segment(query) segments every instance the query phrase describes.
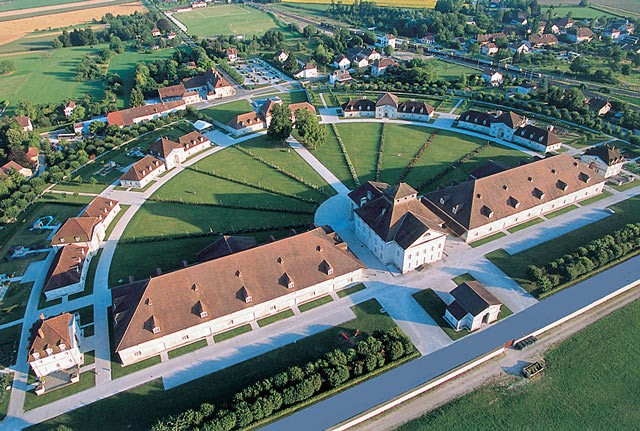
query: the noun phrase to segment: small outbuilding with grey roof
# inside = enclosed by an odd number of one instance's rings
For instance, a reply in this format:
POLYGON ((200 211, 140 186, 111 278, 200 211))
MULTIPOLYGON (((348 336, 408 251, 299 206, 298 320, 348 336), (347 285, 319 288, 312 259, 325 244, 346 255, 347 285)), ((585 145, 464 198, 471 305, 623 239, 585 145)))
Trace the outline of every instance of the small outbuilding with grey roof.
POLYGON ((444 318, 456 331, 463 329, 470 331, 478 329, 483 325, 491 323, 497 320, 499 315, 502 304, 499 300, 486 289, 483 285, 476 281, 471 281, 460 284, 451 292, 451 302, 447 305, 444 318))

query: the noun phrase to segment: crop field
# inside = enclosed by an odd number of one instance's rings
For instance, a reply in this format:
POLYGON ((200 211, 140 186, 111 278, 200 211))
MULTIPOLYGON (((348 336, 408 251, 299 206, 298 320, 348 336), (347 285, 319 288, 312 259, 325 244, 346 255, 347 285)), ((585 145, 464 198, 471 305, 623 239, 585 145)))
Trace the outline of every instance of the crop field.
POLYGON ((637 335, 640 330, 640 301, 636 301, 587 327, 545 354, 547 368, 540 377, 528 382, 523 381, 521 377, 508 377, 497 384, 479 389, 398 428, 398 431, 438 430, 503 429, 561 430, 602 429, 620 430, 637 428, 640 405, 635 384, 640 378, 640 369, 636 366, 640 358, 640 346, 637 335))
POLYGON ((249 37, 258 34, 262 34, 268 30, 278 27, 272 18, 268 15, 253 8, 234 5, 223 5, 219 6, 212 6, 205 8, 200 8, 192 11, 175 14, 174 16, 186 26, 190 34, 202 37, 206 37, 218 35, 242 35, 249 37))
MULTIPOLYGON (((437 1, 435 0, 378 0, 374 3, 379 6, 392 6, 396 7, 419 8, 434 8, 437 1)), ((305 0, 283 0, 283 3, 307 3, 330 4, 332 0, 315 0, 311 1, 305 0)), ((354 1, 346 0, 341 3, 347 5, 352 4, 354 1)))
MULTIPOLYGON (((629 11, 640 15, 640 3, 636 0, 595 0, 590 2, 591 8, 596 9, 601 8, 604 10, 610 10, 620 16, 625 17, 624 11, 629 11)), ((540 0, 539 3, 544 6, 578 6, 581 0, 540 0)))
POLYGON ((20 10, 34 8, 49 6, 54 5, 66 4, 78 2, 84 0, 2 0, 0 3, 0 11, 20 10))
POLYGON ((19 39, 26 35, 38 30, 44 30, 58 28, 62 28, 78 24, 91 22, 93 19, 100 20, 105 14, 110 13, 114 15, 128 15, 138 11, 142 11, 146 10, 139 1, 123 4, 114 4, 107 6, 90 7, 83 9, 57 13, 55 15, 55 19, 48 15, 26 17, 22 17, 18 19, 13 19, 8 23, 4 23, 0 25, 0 45, 19 39))

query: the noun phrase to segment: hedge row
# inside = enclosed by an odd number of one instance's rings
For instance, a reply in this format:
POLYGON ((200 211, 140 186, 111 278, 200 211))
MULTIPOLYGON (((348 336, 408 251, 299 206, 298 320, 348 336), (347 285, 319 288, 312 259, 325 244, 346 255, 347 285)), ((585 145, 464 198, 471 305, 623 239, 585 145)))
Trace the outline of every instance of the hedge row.
POLYGON ((221 61, 218 63, 218 67, 224 71, 235 81, 240 85, 243 85, 245 81, 244 77, 239 73, 232 67, 228 65, 225 61, 221 61))
POLYGON ((227 402, 217 409, 209 403, 205 403, 195 410, 191 409, 174 416, 160 420, 152 427, 152 431, 182 430, 187 431, 224 431, 239 430, 258 425, 263 421, 268 420, 325 393, 334 391, 378 370, 388 364, 392 364, 413 355, 414 348, 410 340, 399 329, 395 328, 385 332, 378 332, 358 342, 355 347, 346 350, 336 349, 328 353, 322 358, 301 366, 293 366, 282 372, 246 387, 232 396, 227 402))
POLYGON ((410 172, 414 167, 417 162, 422 156, 426 150, 430 145, 437 134, 437 130, 432 134, 431 134, 424 144, 418 151, 414 157, 411 161, 407 166, 402 174, 399 179, 400 182, 403 181, 410 172))
POLYGON ((541 267, 534 265, 527 266, 527 275, 530 281, 536 285, 543 292, 547 292, 562 284, 570 282, 582 276, 604 267, 610 263, 636 253, 640 250, 640 223, 628 224, 623 228, 617 230, 601 238, 591 241, 584 246, 579 247, 573 252, 558 258, 541 267))
POLYGON ((443 170, 435 174, 435 175, 424 182, 418 187, 418 190, 422 191, 436 183, 462 165, 475 157, 490 146, 490 142, 486 142, 488 143, 484 144, 470 152, 466 154, 448 166, 443 170))
POLYGON ((216 178, 222 179, 231 182, 238 184, 247 186, 270 193, 294 199, 307 203, 314 204, 318 204, 317 200, 304 198, 299 196, 280 191, 259 185, 236 179, 218 174, 214 172, 202 171, 196 168, 190 167, 186 167, 186 169, 216 178))
POLYGON ((296 175, 275 164, 268 161, 249 150, 243 147, 239 144, 235 144, 235 148, 242 152, 246 154, 255 160, 260 162, 298 182, 328 197, 332 197, 332 194, 328 192, 323 188, 311 183, 303 178, 296 175))
POLYGON ((333 122, 331 125, 344 158, 346 162, 355 184, 357 187, 360 186, 360 183, 358 175, 354 167, 348 154, 345 146, 335 124, 333 122))
POLYGON ((132 238, 121 239, 118 243, 125 244, 142 243, 164 241, 168 241, 182 239, 189 239, 207 237, 213 237, 227 235, 241 235, 261 232, 276 231, 291 229, 296 230, 307 230, 312 224, 291 224, 293 225, 269 226, 265 226, 253 228, 241 229, 233 229, 222 232, 219 232, 211 230, 208 232, 188 233, 182 234, 150 236, 139 238, 134 237, 132 238))
POLYGON ((167 199, 157 197, 153 198, 149 198, 148 200, 157 202, 189 205, 213 207, 231 209, 248 210, 280 213, 295 214, 312 215, 316 214, 314 210, 300 209, 294 209, 278 208, 242 205, 236 205, 219 203, 205 202, 193 202, 174 199, 167 199))
POLYGON ((382 160, 384 148, 386 137, 386 128, 387 124, 383 122, 381 133, 376 163, 375 176, 375 181, 380 181, 380 174, 382 167, 382 160))

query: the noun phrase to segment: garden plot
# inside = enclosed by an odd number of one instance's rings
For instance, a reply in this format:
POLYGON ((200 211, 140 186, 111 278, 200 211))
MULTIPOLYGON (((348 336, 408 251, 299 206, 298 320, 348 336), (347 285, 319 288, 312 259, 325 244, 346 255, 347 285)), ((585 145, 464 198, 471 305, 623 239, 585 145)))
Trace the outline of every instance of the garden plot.
POLYGON ((250 59, 248 60, 241 60, 234 63, 232 65, 245 79, 245 84, 256 86, 264 86, 272 84, 276 84, 286 80, 283 74, 260 59, 250 59))

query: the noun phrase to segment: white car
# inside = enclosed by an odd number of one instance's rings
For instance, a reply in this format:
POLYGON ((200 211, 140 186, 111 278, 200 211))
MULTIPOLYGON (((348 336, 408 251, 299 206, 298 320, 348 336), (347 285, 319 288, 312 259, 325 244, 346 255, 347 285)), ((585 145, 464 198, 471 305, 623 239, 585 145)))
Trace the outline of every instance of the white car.
POLYGON ((603 209, 605 210, 603 211, 605 211, 611 214, 615 214, 615 211, 612 209, 608 207, 607 207, 603 209))

